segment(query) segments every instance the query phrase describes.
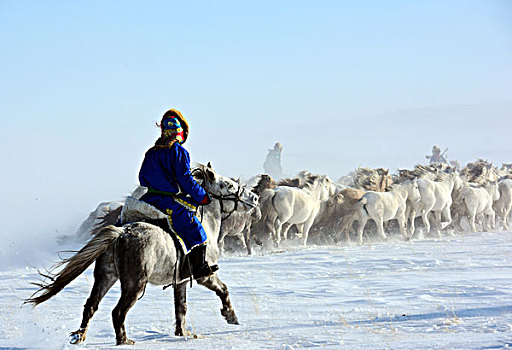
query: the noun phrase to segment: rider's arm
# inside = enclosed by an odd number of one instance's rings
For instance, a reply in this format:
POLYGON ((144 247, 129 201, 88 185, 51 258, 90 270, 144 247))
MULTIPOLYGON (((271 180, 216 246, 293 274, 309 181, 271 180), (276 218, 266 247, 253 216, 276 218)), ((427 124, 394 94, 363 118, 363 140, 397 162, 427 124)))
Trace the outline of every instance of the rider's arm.
POLYGON ((179 144, 175 144, 172 148, 175 152, 174 156, 174 167, 176 179, 183 191, 188 194, 197 202, 201 204, 209 204, 209 198, 206 193, 204 189, 197 183, 191 174, 190 165, 190 160, 188 152, 179 144))

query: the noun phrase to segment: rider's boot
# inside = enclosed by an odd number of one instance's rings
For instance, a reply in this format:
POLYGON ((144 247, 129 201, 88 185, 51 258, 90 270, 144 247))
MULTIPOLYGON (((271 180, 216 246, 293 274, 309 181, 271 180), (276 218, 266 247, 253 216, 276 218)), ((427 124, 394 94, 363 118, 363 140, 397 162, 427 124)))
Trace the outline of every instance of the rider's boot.
MULTIPOLYGON (((190 277, 190 272, 192 272, 193 278, 196 279, 210 276, 219 269, 219 265, 214 265, 210 266, 206 261, 206 244, 202 244, 195 247, 186 255, 181 267, 180 272, 180 278, 183 279, 190 277)), ((167 219, 156 219, 151 221, 152 224, 158 226, 171 235, 171 237, 175 237, 175 233, 171 229, 167 219)))
MULTIPOLYGON (((188 253, 187 257, 188 261, 191 265, 193 278, 197 279, 210 276, 219 269, 219 265, 209 265, 206 260, 206 248, 207 248, 206 244, 202 244, 195 247, 188 253)), ((188 266, 183 266, 186 268, 188 266)))

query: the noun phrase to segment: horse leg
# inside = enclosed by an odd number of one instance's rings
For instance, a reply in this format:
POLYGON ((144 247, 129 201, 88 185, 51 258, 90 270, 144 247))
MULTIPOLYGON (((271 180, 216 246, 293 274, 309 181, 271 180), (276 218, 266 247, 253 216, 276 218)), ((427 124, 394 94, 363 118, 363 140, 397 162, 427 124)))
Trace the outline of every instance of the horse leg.
MULTIPOLYGON (((415 231, 415 224, 416 210, 414 209, 410 209, 410 212, 408 218, 406 215, 406 219, 405 224, 407 224, 407 218, 411 219, 410 220, 409 234, 411 238, 412 236, 413 238, 415 231)), ((410 237, 405 237, 408 239, 410 237)))
POLYGON ((488 232, 495 229, 495 213, 491 207, 488 207, 486 211, 485 211, 483 215, 484 217, 484 231, 488 232))
POLYGON ((361 245, 363 244, 363 240, 362 238, 364 229, 368 220, 368 216, 366 213, 362 213, 360 216, 358 231, 359 244, 361 245))
POLYGON ((473 211, 469 213, 469 221, 471 228, 471 229, 473 233, 477 232, 475 223, 476 219, 476 213, 477 212, 473 211))
POLYGON ((503 220, 503 226, 505 230, 509 230, 509 223, 510 207, 504 209, 503 220))
POLYGON ((493 208, 489 208, 490 216, 490 221, 491 229, 494 230, 496 229, 496 223, 495 212, 491 209, 493 208))
POLYGON ((281 239, 282 230, 284 223, 282 223, 280 219, 277 219, 275 223, 275 232, 274 243, 276 247, 280 245, 281 239))
POLYGON ((220 280, 216 274, 214 274, 206 278, 197 280, 198 283, 215 292, 220 299, 222 303, 221 314, 226 320, 228 324, 239 324, 238 319, 236 315, 229 296, 229 291, 227 286, 220 280))
MULTIPOLYGON (((405 214, 406 212, 405 208, 403 209, 399 209, 398 213, 397 218, 399 229, 399 231, 403 236, 405 240, 409 240, 409 238, 407 230, 407 224, 408 218, 405 214)), ((413 227, 414 225, 414 217, 411 217, 412 223, 413 227)))
POLYGON ((250 244, 251 226, 252 225, 248 224, 244 227, 243 234, 243 236, 245 241, 245 245, 247 249, 248 253, 248 255, 251 255, 252 253, 250 244))
POLYGON ((113 323, 116 335, 116 345, 132 345, 136 342, 127 338, 124 321, 128 312, 137 300, 139 294, 142 293, 147 283, 146 279, 142 278, 143 279, 134 278, 134 280, 129 280, 121 279, 121 296, 116 306, 112 312, 113 323))
POLYGON ((84 306, 82 321, 80 327, 77 331, 71 333, 70 336, 70 344, 78 344, 84 342, 86 338, 86 335, 89 323, 94 314, 97 310, 99 304, 104 296, 117 280, 118 278, 113 264, 107 264, 110 255, 106 257, 102 256, 96 262, 94 273, 94 284, 91 293, 84 306))
POLYGON ((440 229, 441 231, 442 212, 440 211, 435 211, 434 214, 434 220, 435 226, 434 230, 440 239, 441 238, 441 234, 440 229))
MULTIPOLYGON (((376 224, 378 232, 379 235, 384 239, 388 238, 384 230, 384 225, 383 218, 381 215, 380 217, 375 220, 374 218, 374 220, 376 224)), ((399 220, 400 231, 402 232, 403 228, 403 224, 402 222, 401 224, 399 220)))
POLYGON ((243 231, 236 234, 237 239, 238 238, 242 245, 245 250, 247 247, 243 231))
POLYGON ((187 283, 182 283, 174 287, 174 295, 175 317, 176 322, 175 327, 175 336, 183 336, 190 335, 190 332, 187 331, 185 327, 186 321, 185 323, 185 318, 187 310, 186 297, 187 289, 187 283))
POLYGON ((430 223, 428 218, 428 214, 430 214, 425 210, 423 210, 421 215, 423 223, 425 228, 425 232, 428 234, 430 231, 430 223))
MULTIPOLYGON (((451 211, 448 205, 443 209, 441 217, 444 216, 446 220, 446 221, 443 228, 442 224, 441 222, 441 227, 442 229, 446 228, 452 224, 453 220, 451 215, 451 211)), ((441 239, 441 234, 439 231, 439 236, 441 239)))
POLYGON ((282 231, 283 239, 286 240, 287 240, 288 236, 288 231, 292 225, 291 223, 284 223, 282 227, 282 231))
MULTIPOLYGON (((353 218, 346 218, 348 219, 344 219, 343 229, 345 232, 346 240, 348 244, 351 244, 351 239, 350 235, 355 219, 353 218)), ((340 234, 340 239, 341 237, 341 232, 340 234)))
POLYGON ((400 232, 403 236, 406 241, 410 239, 409 235, 408 234, 406 226, 407 224, 407 219, 404 217, 399 217, 397 221, 398 221, 399 229, 400 232))
POLYGON ((218 245, 220 254, 223 255, 224 253, 224 240, 226 236, 229 233, 226 231, 221 231, 221 232, 218 239, 218 245))
POLYGON ((309 231, 311 228, 311 227, 313 224, 315 216, 311 216, 313 217, 303 225, 303 232, 302 243, 305 248, 307 246, 307 242, 309 231))
POLYGON ((280 223, 279 219, 278 219, 277 215, 269 217, 269 218, 266 223, 267 227, 269 231, 269 239, 273 241, 275 246, 279 243, 276 243, 278 239, 277 234, 277 228, 280 223))

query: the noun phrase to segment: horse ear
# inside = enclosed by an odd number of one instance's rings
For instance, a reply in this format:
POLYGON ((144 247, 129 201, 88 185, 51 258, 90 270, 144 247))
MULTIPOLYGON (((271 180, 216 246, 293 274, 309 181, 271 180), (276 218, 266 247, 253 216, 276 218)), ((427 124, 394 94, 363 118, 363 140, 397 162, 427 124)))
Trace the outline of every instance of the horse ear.
POLYGON ((240 176, 239 178, 235 180, 239 186, 240 184, 241 186, 241 181, 240 176))
POLYGON ((211 182, 215 181, 215 174, 211 169, 211 167, 208 167, 205 171, 207 179, 211 182))
POLYGON ((208 162, 207 164, 207 168, 212 168, 211 162, 208 162))

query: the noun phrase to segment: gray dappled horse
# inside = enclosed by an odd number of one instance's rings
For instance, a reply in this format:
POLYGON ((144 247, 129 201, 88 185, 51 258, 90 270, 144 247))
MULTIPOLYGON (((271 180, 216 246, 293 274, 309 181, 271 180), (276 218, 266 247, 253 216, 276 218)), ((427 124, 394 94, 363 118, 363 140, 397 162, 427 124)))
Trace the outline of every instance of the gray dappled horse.
MULTIPOLYGON (((89 323, 101 300, 116 281, 120 279, 121 289, 121 296, 112 313, 117 345, 135 343, 126 336, 125 321, 127 313, 144 290, 148 282, 157 285, 168 285, 173 284, 174 290, 176 326, 175 335, 182 336, 188 334, 185 327, 187 279, 176 283, 175 273, 177 258, 176 246, 170 235, 157 226, 142 222, 135 222, 118 227, 110 225, 101 229, 84 247, 73 256, 60 262, 58 266, 65 265, 63 269, 54 275, 42 275, 51 279, 51 283, 37 284, 41 288, 25 302, 37 305, 51 298, 86 270, 95 261, 93 289, 84 307, 82 322, 79 329, 71 334, 71 342, 77 344, 84 341, 89 323)), ((242 190, 236 182, 226 177, 216 174, 209 164, 197 167, 194 172, 212 199, 210 204, 199 210, 198 216, 201 220, 208 237, 207 246, 207 260, 210 265, 215 264, 219 255, 217 241, 220 229, 222 213, 233 212, 237 206, 255 206, 254 197, 242 190)), ((238 320, 230 300, 228 287, 214 274, 208 277, 197 279, 198 283, 215 292, 222 301, 221 314, 229 324, 238 324, 238 320)))

